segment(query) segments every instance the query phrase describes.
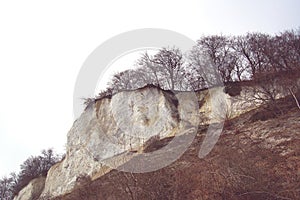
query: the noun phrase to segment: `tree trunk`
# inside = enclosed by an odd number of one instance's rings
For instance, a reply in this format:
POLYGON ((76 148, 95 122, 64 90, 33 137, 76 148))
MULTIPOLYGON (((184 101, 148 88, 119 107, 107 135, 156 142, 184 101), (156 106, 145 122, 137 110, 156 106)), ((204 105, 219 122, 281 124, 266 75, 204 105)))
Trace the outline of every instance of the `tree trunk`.
POLYGON ((291 94, 295 100, 296 103, 298 108, 299 108, 300 111, 300 107, 299 102, 296 96, 290 87, 289 90, 291 94))

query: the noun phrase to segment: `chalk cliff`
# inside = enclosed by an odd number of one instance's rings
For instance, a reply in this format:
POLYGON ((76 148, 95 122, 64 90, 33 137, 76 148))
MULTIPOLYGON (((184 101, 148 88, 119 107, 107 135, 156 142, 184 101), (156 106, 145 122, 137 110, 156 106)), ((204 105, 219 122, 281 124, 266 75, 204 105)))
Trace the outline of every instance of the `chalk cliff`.
MULTIPOLYGON (((120 92, 110 97, 105 97, 96 101, 91 103, 74 123, 67 136, 66 155, 62 161, 56 164, 49 170, 41 197, 53 197, 71 192, 79 183, 82 178, 93 180, 102 176, 113 169, 119 168, 120 170, 127 171, 139 172, 140 170, 153 171, 167 165, 175 160, 182 155, 195 136, 199 125, 218 123, 222 124, 225 119, 229 119, 255 108, 254 104, 242 100, 241 96, 246 95, 245 91, 241 91, 238 95, 231 96, 225 92, 224 87, 217 87, 209 90, 205 90, 197 92, 179 92, 165 91, 153 86, 146 87, 133 91, 126 91, 120 92), (127 162, 136 159, 147 145, 155 138, 161 139, 169 137, 175 137, 188 135, 182 143, 182 138, 178 140, 179 144, 187 143, 183 145, 177 145, 174 143, 170 153, 178 152, 169 160, 165 161, 163 157, 158 153, 154 159, 158 159, 160 166, 149 165, 149 168, 142 167, 138 168, 134 162, 126 166, 127 162)), ((20 196, 16 199, 25 199, 20 196)), ((149 159, 147 154, 144 159, 149 159)))

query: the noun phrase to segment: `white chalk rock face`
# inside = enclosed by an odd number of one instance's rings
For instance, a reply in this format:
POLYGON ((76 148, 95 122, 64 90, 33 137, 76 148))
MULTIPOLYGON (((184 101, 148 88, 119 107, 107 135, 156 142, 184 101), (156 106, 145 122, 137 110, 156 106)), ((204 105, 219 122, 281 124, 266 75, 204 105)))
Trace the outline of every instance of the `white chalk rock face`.
POLYGON ((29 182, 29 184, 20 191, 18 195, 14 197, 14 200, 37 200, 42 192, 45 184, 45 177, 41 177, 39 178, 33 179, 33 180, 29 182))
POLYGON ((166 166, 177 159, 183 154, 193 140, 198 128, 198 124, 202 125, 206 124, 219 123, 220 125, 213 127, 211 137, 209 133, 205 140, 210 144, 205 146, 203 155, 206 155, 213 147, 218 138, 222 128, 222 122, 226 119, 234 117, 251 109, 254 108, 240 100, 240 95, 233 97, 225 93, 223 87, 219 87, 194 93, 195 92, 185 92, 173 93, 169 91, 165 91, 155 87, 147 87, 132 91, 124 91, 116 94, 111 97, 107 97, 100 99, 89 105, 78 119, 74 123, 68 134, 66 158, 61 162, 56 164, 49 170, 42 196, 58 196, 72 191, 76 185, 78 180, 83 176, 89 177, 93 180, 99 177, 113 169, 135 172, 145 172, 152 171, 166 166), (165 137, 175 136, 170 143, 161 149, 148 153, 143 153, 143 145, 148 143, 154 138, 165 138, 165 137), (218 134, 215 133, 218 127, 218 134), (144 166, 137 166, 142 163, 144 166))
POLYGON ((173 136, 193 127, 195 132, 198 121, 198 104, 195 94, 193 99, 190 94, 174 94, 171 92, 161 90, 155 87, 147 87, 133 91, 125 91, 114 95, 110 98, 103 98, 88 106, 79 119, 76 120, 68 134, 67 151, 65 159, 51 168, 48 173, 43 194, 46 195, 56 196, 70 192, 76 185, 76 181, 78 177, 83 175, 93 178, 98 177, 108 172, 111 168, 115 168, 123 164, 127 161, 126 156, 133 151, 140 151, 144 143, 153 137, 157 137, 161 138, 173 136), (124 155, 121 160, 120 155, 124 155))

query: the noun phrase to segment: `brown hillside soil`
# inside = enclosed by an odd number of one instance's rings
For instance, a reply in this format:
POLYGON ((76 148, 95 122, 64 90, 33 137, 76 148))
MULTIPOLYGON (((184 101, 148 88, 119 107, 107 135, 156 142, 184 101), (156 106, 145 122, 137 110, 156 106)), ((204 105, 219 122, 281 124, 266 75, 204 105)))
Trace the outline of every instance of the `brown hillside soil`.
MULTIPOLYGON (((199 131, 193 143, 180 159, 168 166, 160 170, 148 173, 133 174, 121 172, 114 170, 107 174, 91 182, 87 181, 79 185, 72 193, 60 197, 54 198, 57 200, 68 200, 75 199, 96 200, 100 199, 117 200, 123 200, 132 199, 136 200, 151 199, 175 200, 190 199, 204 199, 253 200, 300 199, 300 113, 295 106, 285 108, 284 114, 276 118, 260 120, 249 120, 257 111, 250 112, 242 116, 227 123, 219 140, 212 151, 203 159, 198 158, 198 152, 205 133, 205 127, 199 128, 199 131)), ((161 147, 164 141, 162 140, 158 143, 157 148, 161 147)), ((149 147, 152 152, 156 147, 155 146, 149 147)))

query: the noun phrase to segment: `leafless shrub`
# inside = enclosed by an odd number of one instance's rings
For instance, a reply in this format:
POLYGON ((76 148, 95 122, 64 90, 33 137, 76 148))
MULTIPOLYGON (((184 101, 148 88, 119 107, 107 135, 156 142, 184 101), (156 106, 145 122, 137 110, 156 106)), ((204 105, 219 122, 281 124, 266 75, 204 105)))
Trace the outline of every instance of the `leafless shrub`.
POLYGON ((52 149, 42 150, 41 155, 37 156, 32 156, 30 157, 20 165, 21 170, 19 174, 13 173, 11 173, 9 177, 3 177, 0 181, 0 199, 4 199, 7 200, 13 199, 14 196, 18 194, 20 190, 24 188, 29 182, 35 178, 42 176, 46 176, 48 171, 55 163, 59 161, 60 157, 56 154, 54 152, 52 149))

